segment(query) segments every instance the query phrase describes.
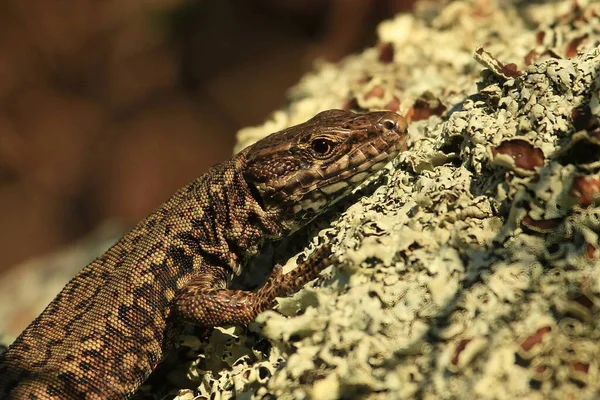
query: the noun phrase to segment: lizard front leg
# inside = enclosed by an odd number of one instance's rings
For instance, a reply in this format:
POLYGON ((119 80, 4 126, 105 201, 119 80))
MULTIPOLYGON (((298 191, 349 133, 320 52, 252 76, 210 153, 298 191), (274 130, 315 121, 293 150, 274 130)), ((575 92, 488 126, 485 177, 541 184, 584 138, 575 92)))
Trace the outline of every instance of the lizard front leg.
POLYGON ((308 282, 316 278, 321 271, 332 263, 330 245, 325 245, 316 251, 305 261, 288 273, 283 274, 281 266, 275 266, 271 274, 263 286, 253 291, 221 289, 214 288, 225 285, 225 278, 219 278, 220 284, 216 284, 214 274, 210 272, 203 272, 195 276, 180 293, 176 300, 175 311, 179 319, 203 327, 211 327, 225 325, 246 325, 255 319, 258 314, 273 307, 276 297, 287 296, 298 291, 308 282))

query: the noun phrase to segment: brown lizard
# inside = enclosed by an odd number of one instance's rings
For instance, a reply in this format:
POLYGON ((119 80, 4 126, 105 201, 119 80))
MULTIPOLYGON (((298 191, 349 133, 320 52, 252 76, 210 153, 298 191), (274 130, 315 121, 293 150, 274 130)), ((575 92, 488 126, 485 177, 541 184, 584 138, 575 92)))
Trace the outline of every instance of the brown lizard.
POLYGON ((241 151, 231 159, 216 166, 182 189, 71 280, 45 309, 0 357, 0 399, 125 399, 131 397, 168 351, 187 322, 205 327, 248 324, 261 312, 274 306, 276 297, 285 296, 298 290, 331 262, 329 246, 324 246, 290 272, 283 274, 280 267, 275 267, 264 285, 253 292, 227 289, 232 278, 241 272, 248 257, 256 253, 265 239, 274 240, 297 230, 349 192, 406 147, 406 121, 399 115, 389 112, 354 113, 340 110, 330 110, 318 114, 307 122, 272 134, 241 151))

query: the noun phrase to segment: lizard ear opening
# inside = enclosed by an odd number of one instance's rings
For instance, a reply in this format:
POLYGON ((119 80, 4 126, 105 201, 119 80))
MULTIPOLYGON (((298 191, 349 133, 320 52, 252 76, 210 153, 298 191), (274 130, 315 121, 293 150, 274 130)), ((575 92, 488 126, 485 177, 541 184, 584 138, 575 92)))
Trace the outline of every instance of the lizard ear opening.
POLYGON ((263 210, 265 210, 265 205, 264 201, 261 196, 258 188, 252 183, 248 182, 248 185, 250 193, 253 198, 261 208, 263 210))

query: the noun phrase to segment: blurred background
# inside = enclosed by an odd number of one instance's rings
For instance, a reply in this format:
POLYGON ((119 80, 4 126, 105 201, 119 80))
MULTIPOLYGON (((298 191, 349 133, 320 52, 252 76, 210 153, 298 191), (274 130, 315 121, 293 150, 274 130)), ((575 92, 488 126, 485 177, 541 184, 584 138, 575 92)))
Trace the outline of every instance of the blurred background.
POLYGON ((0 274, 22 261, 56 249, 88 233, 107 220, 117 220, 125 227, 132 226, 179 188, 212 165, 231 156, 235 132, 242 127, 260 123, 284 102, 286 90, 319 59, 335 62, 347 54, 375 45, 375 27, 380 21, 412 7, 412 0, 224 0, 214 1, 192 0, 5 0, 0 3, 0 256, 0 274))

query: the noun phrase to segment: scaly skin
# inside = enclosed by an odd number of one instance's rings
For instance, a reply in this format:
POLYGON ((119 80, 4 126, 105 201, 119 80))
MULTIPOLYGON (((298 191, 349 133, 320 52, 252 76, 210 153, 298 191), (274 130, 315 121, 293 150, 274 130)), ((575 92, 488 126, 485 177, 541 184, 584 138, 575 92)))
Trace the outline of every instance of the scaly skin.
POLYGON ((216 166, 181 190, 102 255, 76 275, 47 307, 24 331, 0 358, 0 399, 129 399, 172 346, 185 322, 207 327, 248 324, 259 313, 273 306, 276 297, 288 295, 298 290, 331 262, 328 246, 323 247, 292 271, 284 275, 279 267, 275 268, 265 285, 253 292, 227 289, 232 277, 239 274, 249 256, 255 254, 264 240, 273 240, 288 234, 309 222, 405 148, 407 136, 405 119, 389 111, 359 114, 338 110, 330 110, 319 114, 307 122, 273 134, 240 152, 230 160, 216 166))

